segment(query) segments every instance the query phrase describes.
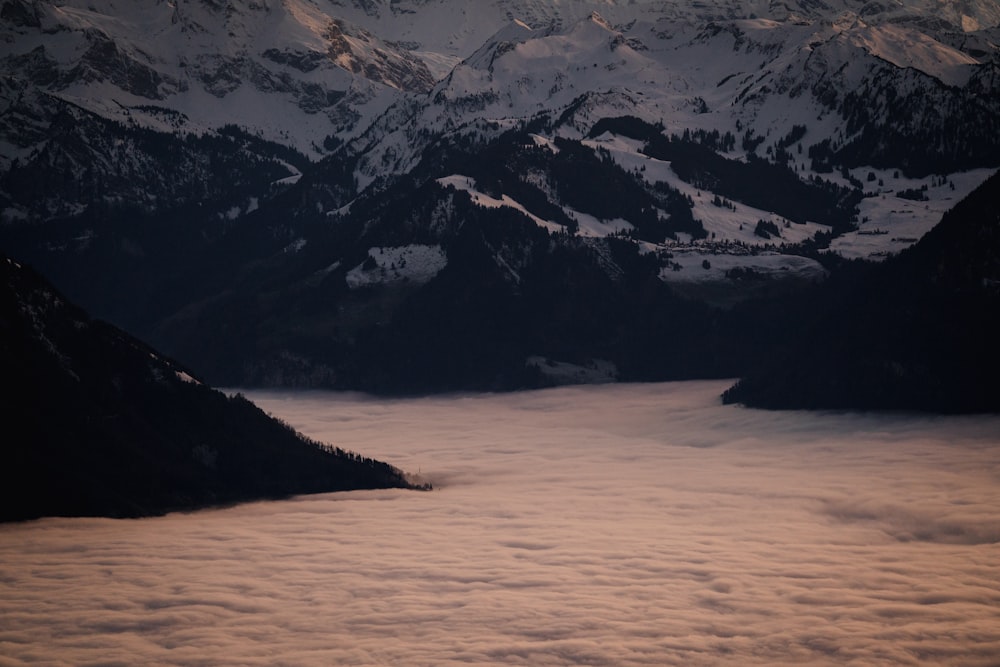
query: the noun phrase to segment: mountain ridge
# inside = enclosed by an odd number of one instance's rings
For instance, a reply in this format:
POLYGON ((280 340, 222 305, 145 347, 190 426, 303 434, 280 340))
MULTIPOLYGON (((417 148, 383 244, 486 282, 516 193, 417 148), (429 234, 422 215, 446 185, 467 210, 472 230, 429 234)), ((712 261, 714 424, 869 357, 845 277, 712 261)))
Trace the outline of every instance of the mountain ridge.
POLYGON ((241 396, 227 396, 206 386, 189 370, 114 327, 91 319, 27 266, 0 257, 0 323, 0 366, 7 391, 1 413, 11 432, 4 441, 3 489, 0 493, 0 522, 51 516, 145 516, 258 499, 359 488, 413 487, 400 471, 387 464, 309 440, 264 413, 241 396))

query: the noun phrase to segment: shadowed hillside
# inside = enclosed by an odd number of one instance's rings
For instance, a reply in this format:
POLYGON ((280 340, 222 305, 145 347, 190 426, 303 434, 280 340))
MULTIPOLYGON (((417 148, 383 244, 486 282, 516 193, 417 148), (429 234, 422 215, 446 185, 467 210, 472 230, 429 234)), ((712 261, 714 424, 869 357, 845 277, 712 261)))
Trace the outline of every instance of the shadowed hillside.
POLYGON ((905 409, 945 412, 1000 411, 1000 347, 1000 177, 997 173, 945 215, 940 223, 913 247, 878 267, 864 284, 831 299, 832 306, 802 330, 797 343, 742 379, 724 394, 724 400, 764 408, 905 409))
POLYGON ((0 499, 0 520, 18 520, 52 515, 133 517, 249 500, 327 491, 410 486, 399 471, 390 465, 308 440, 240 396, 229 397, 198 382, 186 370, 109 324, 89 319, 85 312, 69 303, 35 272, 5 258, 0 261, 0 375, 5 386, 2 414, 7 433, 4 439, 0 499))

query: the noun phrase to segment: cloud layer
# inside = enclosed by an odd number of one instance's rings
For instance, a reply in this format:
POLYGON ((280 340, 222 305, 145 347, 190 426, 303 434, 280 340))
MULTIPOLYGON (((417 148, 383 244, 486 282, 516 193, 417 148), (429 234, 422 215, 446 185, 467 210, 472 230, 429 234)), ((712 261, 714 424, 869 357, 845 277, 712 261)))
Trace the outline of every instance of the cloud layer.
POLYGON ((1000 419, 757 412, 718 404, 723 382, 569 388, 516 394, 378 401, 355 395, 253 393, 250 397, 310 436, 393 463, 436 484, 431 493, 390 491, 331 494, 144 520, 51 519, 0 528, 0 664, 367 665, 893 665, 934 664, 997 665, 1000 643, 1000 419))

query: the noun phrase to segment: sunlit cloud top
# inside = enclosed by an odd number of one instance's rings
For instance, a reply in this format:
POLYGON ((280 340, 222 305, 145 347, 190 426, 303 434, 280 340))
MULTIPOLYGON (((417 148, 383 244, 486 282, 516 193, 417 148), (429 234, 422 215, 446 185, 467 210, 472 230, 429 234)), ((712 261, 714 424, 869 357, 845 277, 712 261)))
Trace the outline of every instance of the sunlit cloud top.
POLYGON ((434 493, 389 491, 323 495, 138 521, 48 519, 0 530, 0 664, 517 665, 831 665, 996 664, 1000 640, 1000 418, 942 418, 758 412, 717 404, 723 382, 562 389, 521 394, 382 401, 337 394, 255 394, 257 402, 311 436, 388 460, 435 483, 434 493))

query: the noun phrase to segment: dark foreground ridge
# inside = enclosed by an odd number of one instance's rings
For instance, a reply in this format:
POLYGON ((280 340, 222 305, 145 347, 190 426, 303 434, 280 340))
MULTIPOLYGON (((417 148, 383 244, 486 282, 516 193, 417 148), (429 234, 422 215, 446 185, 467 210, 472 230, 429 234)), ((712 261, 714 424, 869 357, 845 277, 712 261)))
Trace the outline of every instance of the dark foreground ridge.
POLYGON ((0 408, 6 433, 2 441, 3 464, 0 469, 0 520, 10 521, 49 516, 137 517, 258 499, 280 498, 295 494, 394 487, 412 488, 399 470, 387 464, 311 441, 265 413, 240 395, 229 397, 198 382, 183 368, 113 326, 89 318, 83 310, 69 303, 34 271, 0 257, 0 372, 6 397, 0 408))
POLYGON ((882 264, 868 281, 845 294, 833 296, 826 311, 802 328, 795 343, 745 376, 724 394, 724 401, 762 408, 912 410, 952 413, 1000 412, 1000 175, 1000 171, 952 209, 918 244, 882 264))

